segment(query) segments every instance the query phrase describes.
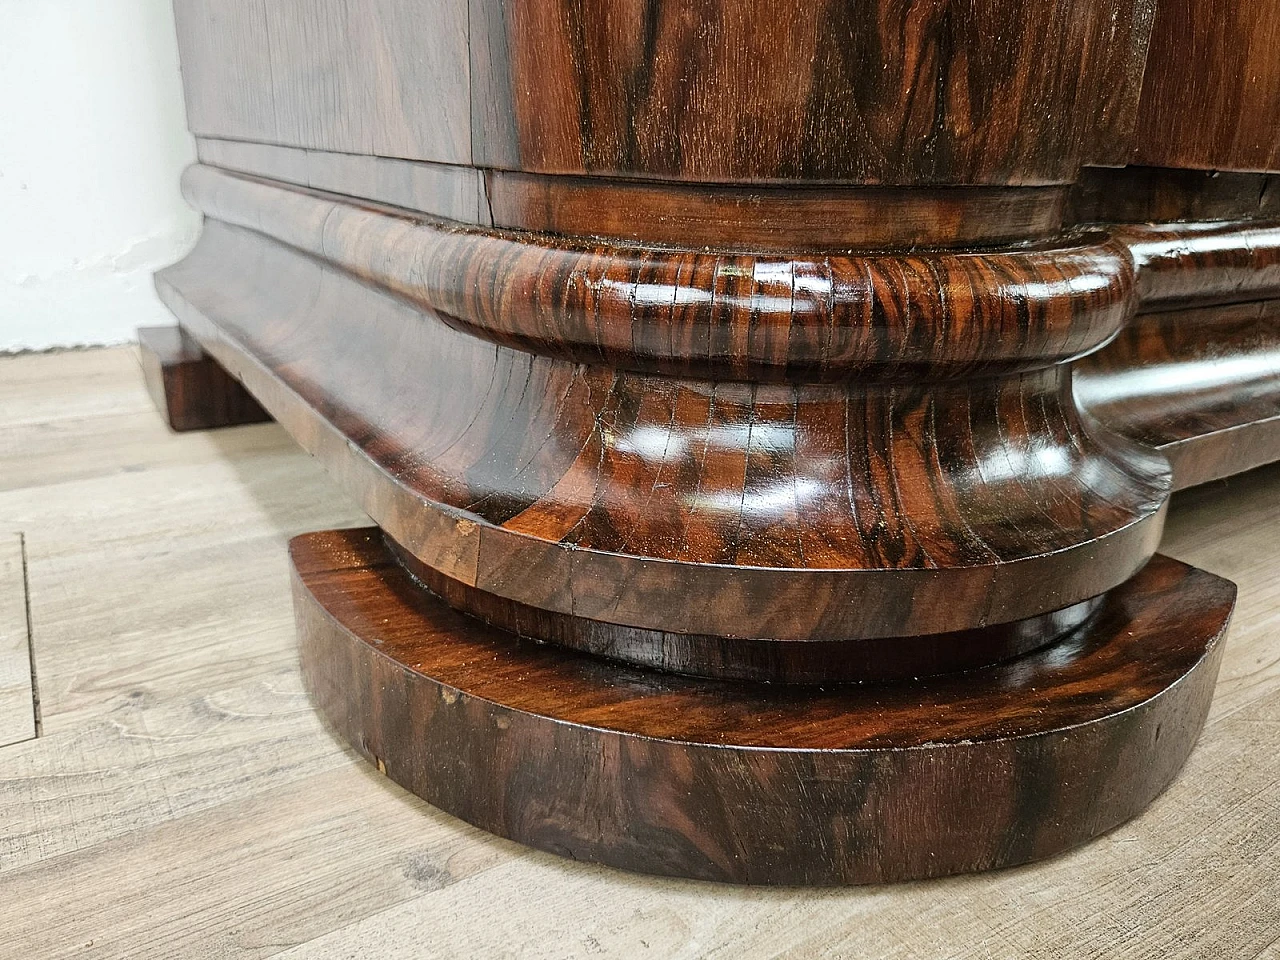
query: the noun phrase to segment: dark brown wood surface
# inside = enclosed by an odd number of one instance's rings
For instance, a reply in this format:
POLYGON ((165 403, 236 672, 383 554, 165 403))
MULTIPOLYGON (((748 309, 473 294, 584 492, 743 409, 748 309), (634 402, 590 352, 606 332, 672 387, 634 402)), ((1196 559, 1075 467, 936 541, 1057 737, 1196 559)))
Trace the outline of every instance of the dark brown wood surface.
POLYGON ((857 249, 968 247, 1041 239, 1058 231, 1067 194, 1065 187, 878 188, 819 185, 798 186, 699 184, 531 174, 490 169, 484 173, 488 208, 492 226, 561 236, 600 237, 647 245, 794 253, 801 250, 842 252, 857 249))
POLYGON ((770 636, 744 637, 648 630, 544 609, 489 593, 439 573, 387 538, 388 547, 415 580, 457 610, 522 638, 538 640, 624 662, 692 676, 791 684, 821 684, 857 680, 904 680, 986 666, 1038 649, 1064 638, 1087 620, 1102 603, 1098 597, 1025 620, 948 633, 866 639, 786 640, 770 636))
POLYGON ((702 182, 831 181, 866 184, 1068 184, 1089 164, 1262 171, 1280 168, 1280 134, 1273 119, 1280 107, 1280 8, 1271 0, 876 0, 854 5, 832 0, 718 0, 694 7, 648 0, 369 0, 355 4, 339 0, 175 0, 190 127, 201 136, 325 151, 533 172, 662 178, 702 182))
POLYGON ((425 564, 470 586, 536 607, 653 630, 784 639, 838 639, 943 632, 1030 617, 1090 598, 1128 578, 1151 554, 1159 535, 1168 481, 1164 460, 1081 423, 1063 367, 929 383, 759 384, 673 379, 534 355, 487 343, 262 235, 210 220, 196 252, 158 279, 162 296, 205 347, 247 384, 299 441, 332 468, 380 525, 425 564))
POLYGON ((228 375, 225 370, 200 350, 199 345, 176 326, 139 328, 140 359, 148 389, 157 407, 175 432, 207 429, 266 421, 271 418, 244 387, 228 375))
POLYGON ((625 668, 591 657, 516 639, 455 612, 423 591, 398 567, 375 529, 308 534, 291 543, 303 673, 316 704, 345 738, 399 784, 482 828, 559 854, 648 872, 750 883, 851 883, 920 878, 1010 865, 1049 856, 1106 831, 1140 811, 1179 770, 1205 718, 1234 596, 1231 584, 1161 556, 1108 598, 1097 616, 1065 643, 999 667, 914 683, 849 685, 819 692, 690 679, 625 668))
MULTIPOLYGON (((1072 233, 1025 248, 883 253, 755 253, 684 248, 668 249, 466 229, 316 191, 293 189, 196 165, 183 175, 184 195, 199 209, 220 222, 257 231, 344 269, 428 311, 462 332, 538 354, 631 370, 732 381, 844 381, 854 374, 880 381, 1004 373, 1047 365, 1094 349, 1116 333, 1131 307, 1133 272, 1129 251, 1097 230, 1072 233)), ((1208 275, 1215 265, 1269 283, 1280 271, 1280 227, 1270 227, 1247 248, 1214 235, 1197 262, 1184 266, 1182 235, 1152 235, 1149 261, 1164 274, 1208 275), (1222 250, 1247 252, 1255 260, 1227 259, 1222 250)))
POLYGON ((1266 146, 1276 64, 1258 58, 1273 20, 1246 30, 1238 10, 1211 23, 1168 1, 1153 35, 1156 0, 715 0, 692 6, 645 0, 280 0, 178 0, 189 109, 203 162, 184 176, 185 195, 208 217, 199 245, 157 283, 187 333, 335 474, 383 530, 317 535, 294 543, 304 669, 317 703, 349 740, 410 789, 490 830, 572 856, 660 873, 749 882, 863 882, 984 869, 1046 856, 1103 832, 1144 807, 1178 770, 1203 720, 1233 593, 1229 584, 1154 555, 1170 489, 1280 457, 1275 307, 1280 300, 1280 214, 1266 146), (1156 169, 1080 169, 1196 154, 1211 139, 1225 176, 1156 169), (1216 115, 1187 135, 1168 121, 1180 98, 1216 115), (1181 45, 1191 49, 1185 77, 1169 73, 1181 45))
POLYGON ((1261 218, 1235 221, 1121 225, 1112 229, 1112 235, 1127 246, 1136 268, 1138 308, 1145 311, 1210 304, 1255 301, 1280 297, 1280 218, 1261 218))
POLYGON ((1280 175, 1133 166, 1104 168, 1091 167, 1083 169, 1068 198, 1066 222, 1106 224, 1231 221, 1280 218, 1280 175))
POLYGON ((190 127, 199 135, 352 153, 543 172, 627 174, 706 181, 795 179, 897 184, 944 183, 1069 183, 1082 162, 1122 162, 1133 130, 1155 0, 986 0, 971 2, 880 0, 852 5, 829 0, 741 0, 691 6, 656 2, 539 0, 380 0, 350 4, 335 0, 176 0, 190 127))
POLYGON ((470 90, 467 42, 468 0, 372 0, 365 4, 339 0, 174 0, 190 130, 201 135, 334 151, 464 164, 471 161, 470 90))
POLYGON ((1280 6, 1274 0, 1159 0, 1147 64, 1131 162, 1155 166, 1275 172, 1280 166, 1280 6))
POLYGON ((1133 124, 1154 3, 1149 0, 992 0, 988 2, 871 2, 744 0, 689 6, 656 2, 545 0, 472 0, 473 110, 477 164, 542 172, 651 175, 692 180, 818 179, 878 183, 1053 183, 1071 180, 1082 161, 1114 161, 1133 124))
POLYGON ((1176 489, 1237 473, 1274 460, 1280 452, 1280 300, 1138 315, 1107 348, 1081 361, 1075 372, 1075 397, 1089 412, 1114 430, 1161 451, 1172 464, 1176 489))

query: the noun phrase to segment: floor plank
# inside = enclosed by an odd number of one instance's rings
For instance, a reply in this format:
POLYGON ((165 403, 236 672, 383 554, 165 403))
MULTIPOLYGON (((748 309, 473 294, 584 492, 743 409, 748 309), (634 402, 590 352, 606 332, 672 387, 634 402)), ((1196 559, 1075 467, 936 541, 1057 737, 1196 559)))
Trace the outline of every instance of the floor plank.
POLYGON ((1091 845, 1048 862, 982 876, 853 890, 755 890, 634 876, 562 860, 493 838, 423 804, 379 776, 329 733, 308 706, 298 678, 284 544, 299 531, 368 522, 274 424, 174 436, 152 410, 130 349, 0 359, 0 530, 22 530, 44 734, 0 749, 0 958, 61 957, 664 957, 1280 957, 1280 466, 1180 494, 1170 512, 1165 552, 1237 580, 1242 590, 1209 723, 1184 773, 1145 814, 1091 845))

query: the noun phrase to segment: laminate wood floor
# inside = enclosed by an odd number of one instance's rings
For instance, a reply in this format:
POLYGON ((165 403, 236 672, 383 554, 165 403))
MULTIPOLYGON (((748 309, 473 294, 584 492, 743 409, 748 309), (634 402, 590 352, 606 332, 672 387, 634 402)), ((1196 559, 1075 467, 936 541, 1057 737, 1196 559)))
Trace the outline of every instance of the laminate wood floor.
POLYGON ((179 436, 168 433, 145 393, 132 348, 0 358, 0 851, 0 957, 280 957, 334 960, 353 957, 878 957, 1280 957, 1280 468, 1268 468, 1179 495, 1169 520, 1164 551, 1239 582, 1241 596, 1208 726, 1184 773, 1146 814, 1082 849, 1041 864, 990 874, 897 886, 830 890, 750 889, 642 877, 570 862, 494 838, 429 807, 381 777, 327 732, 309 706, 297 673, 284 543, 297 532, 368 522, 274 424, 179 436))

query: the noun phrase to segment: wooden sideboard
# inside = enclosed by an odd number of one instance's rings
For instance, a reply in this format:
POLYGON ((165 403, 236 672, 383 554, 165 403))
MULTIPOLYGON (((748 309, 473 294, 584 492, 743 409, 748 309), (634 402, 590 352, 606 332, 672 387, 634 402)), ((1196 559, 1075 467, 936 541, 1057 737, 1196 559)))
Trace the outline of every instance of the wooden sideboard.
POLYGON ((1280 458, 1280 140, 1280 0, 297 0, 175 0, 189 121, 200 152, 182 187, 207 220, 195 250, 156 279, 181 331, 142 331, 150 378, 176 429, 273 417, 355 497, 378 527, 307 534, 292 543, 302 668, 318 710, 385 774, 432 803, 490 831, 567 856, 656 873, 751 883, 854 883, 927 877, 1027 862, 1084 842, 1140 812, 1179 771, 1205 719, 1235 591, 1229 582, 1156 554, 1170 493, 1280 458))

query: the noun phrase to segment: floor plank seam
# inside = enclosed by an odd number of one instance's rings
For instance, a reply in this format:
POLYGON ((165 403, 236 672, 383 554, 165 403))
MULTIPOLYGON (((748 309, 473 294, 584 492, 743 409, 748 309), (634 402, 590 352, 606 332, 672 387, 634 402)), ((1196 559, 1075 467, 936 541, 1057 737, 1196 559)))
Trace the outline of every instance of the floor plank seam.
POLYGON ((23 604, 25 617, 34 728, 34 740, 43 736, 43 727, 38 680, 35 657, 29 567, 25 533, 19 530, 18 535, 22 574, 23 604))

